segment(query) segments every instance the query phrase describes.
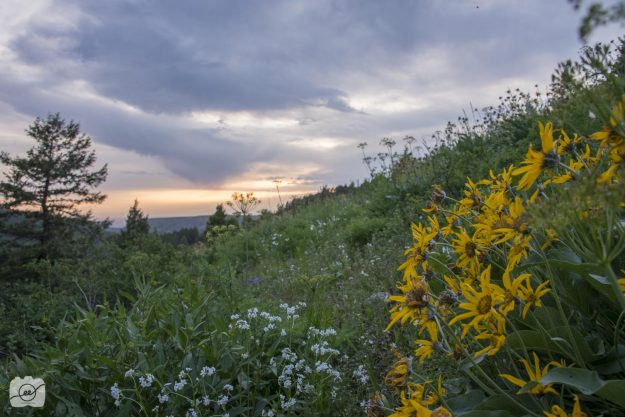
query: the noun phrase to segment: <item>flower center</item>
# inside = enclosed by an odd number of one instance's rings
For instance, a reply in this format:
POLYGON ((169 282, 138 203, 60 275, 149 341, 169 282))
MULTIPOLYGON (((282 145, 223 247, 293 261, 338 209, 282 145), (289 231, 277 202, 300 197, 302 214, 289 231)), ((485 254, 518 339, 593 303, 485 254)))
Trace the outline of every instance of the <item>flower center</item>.
POLYGON ((478 303, 477 308, 478 312, 483 315, 487 314, 491 309, 492 307, 492 299, 491 295, 486 295, 482 297, 481 297, 478 303))
POLYGON ((411 290, 406 294, 406 304, 410 307, 420 308, 424 307, 427 303, 427 292, 425 288, 419 287, 411 290))
POLYGON ((474 242, 470 241, 465 244, 465 252, 468 257, 474 257, 476 256, 476 252, 477 246, 474 242))

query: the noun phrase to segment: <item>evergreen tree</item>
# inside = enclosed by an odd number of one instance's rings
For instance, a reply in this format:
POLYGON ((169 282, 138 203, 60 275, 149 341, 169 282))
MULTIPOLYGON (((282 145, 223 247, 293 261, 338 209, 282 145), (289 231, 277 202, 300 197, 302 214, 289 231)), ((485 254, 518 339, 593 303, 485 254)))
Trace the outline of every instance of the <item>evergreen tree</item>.
POLYGON ((215 213, 208 218, 207 226, 220 226, 229 224, 229 220, 225 210, 223 204, 218 204, 216 207, 215 213))
POLYGON ((11 233, 30 236, 40 242, 40 257, 47 257, 51 255, 51 242, 58 242, 66 238, 75 224, 89 222, 91 212, 83 213, 80 206, 84 204, 100 204, 107 196, 93 190, 107 178, 107 165, 95 170, 90 170, 96 161, 95 153, 91 148, 91 138, 80 131, 80 125, 72 121, 67 122, 57 113, 48 115, 47 119, 37 118, 26 130, 27 135, 35 140, 35 146, 28 150, 25 157, 11 157, 7 152, 0 152, 0 162, 9 168, 9 172, 5 172, 5 179, 0 184, 0 194, 3 198, 2 207, 9 212, 14 219, 20 218, 30 220, 17 222, 30 227, 12 228, 11 233))
POLYGON ((133 206, 129 210, 126 220, 126 227, 122 234, 122 235, 125 240, 138 238, 144 236, 148 236, 150 228, 148 218, 139 207, 137 198, 135 200, 133 206))

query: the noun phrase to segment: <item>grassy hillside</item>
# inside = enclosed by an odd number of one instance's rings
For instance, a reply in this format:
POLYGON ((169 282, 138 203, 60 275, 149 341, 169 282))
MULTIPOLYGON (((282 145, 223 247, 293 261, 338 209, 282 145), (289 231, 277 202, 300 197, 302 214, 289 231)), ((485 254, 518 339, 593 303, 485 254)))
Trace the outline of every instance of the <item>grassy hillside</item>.
MULTIPOLYGON (((389 322, 389 295, 398 293, 403 274, 396 269, 406 260, 403 251, 414 244, 410 224, 431 221, 422 210, 441 200, 467 197, 467 176, 477 181, 523 160, 529 146, 542 146, 537 122, 553 121, 555 126, 585 137, 601 129, 613 104, 619 101, 624 89, 611 83, 622 80, 622 54, 603 57, 609 77, 596 75, 598 63, 558 67, 549 96, 508 91, 499 105, 479 111, 474 119, 461 118, 433 136, 425 157, 411 153, 411 144, 389 146, 390 166, 371 166, 375 172, 363 185, 338 187, 292 201, 276 214, 267 213, 245 227, 222 228, 198 245, 175 248, 150 235, 125 246, 113 238, 100 242, 78 258, 24 265, 30 279, 20 282, 5 279, 6 289, 0 297, 0 313, 7 318, 0 329, 0 350, 5 366, 0 372, 0 388, 5 388, 14 375, 44 376, 48 387, 47 415, 235 415, 390 415, 406 396, 405 386, 395 383, 408 376, 386 374, 402 358, 414 381, 434 381, 442 375, 449 395, 469 395, 462 400, 468 405, 478 397, 500 398, 481 387, 462 378, 469 366, 440 349, 433 352, 431 361, 420 363, 415 357, 415 339, 423 339, 424 333, 397 328, 385 331, 389 322)), ((510 414, 485 413, 480 415, 523 415, 497 406, 494 399, 491 410, 510 414)), ((458 402, 444 405, 455 410, 463 410, 458 402)), ((551 404, 540 397, 541 410, 551 404)), ((601 400, 588 400, 597 410, 601 400)), ((467 350, 482 342, 467 342, 467 350)), ((602 410, 623 411, 607 405, 602 410)), ((9 411, 5 398, 0 408, 9 411)), ((485 375, 495 375, 487 366, 485 375)))

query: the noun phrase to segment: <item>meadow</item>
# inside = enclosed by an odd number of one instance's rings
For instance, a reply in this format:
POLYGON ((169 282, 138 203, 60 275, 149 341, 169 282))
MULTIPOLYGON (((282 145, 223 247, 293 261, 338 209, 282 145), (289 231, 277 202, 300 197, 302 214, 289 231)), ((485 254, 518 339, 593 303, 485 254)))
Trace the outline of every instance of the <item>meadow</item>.
POLYGON ((319 193, 290 201, 274 213, 265 212, 255 221, 211 227, 201 243, 174 246, 154 234, 107 236, 73 242, 73 249, 57 259, 2 262, 3 291, 0 295, 0 391, 8 392, 9 380, 18 375, 38 376, 46 380, 46 406, 42 409, 11 409, 6 395, 0 396, 0 410, 10 415, 97 416, 337 416, 357 415, 405 417, 484 416, 625 416, 625 196, 622 167, 625 156, 625 39, 585 49, 577 60, 558 65, 546 92, 507 91, 493 107, 473 109, 423 142, 411 137, 383 141, 385 151, 370 157, 365 143, 361 147, 370 176, 363 184, 323 188, 319 193))

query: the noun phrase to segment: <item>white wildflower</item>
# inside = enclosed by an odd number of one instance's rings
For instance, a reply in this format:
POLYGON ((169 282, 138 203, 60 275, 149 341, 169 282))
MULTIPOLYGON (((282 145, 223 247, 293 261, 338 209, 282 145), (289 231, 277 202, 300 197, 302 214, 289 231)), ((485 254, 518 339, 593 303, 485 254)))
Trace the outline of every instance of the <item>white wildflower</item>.
POLYGON ((175 392, 182 390, 187 383, 186 379, 182 378, 184 379, 181 379, 174 384, 174 388, 173 388, 175 392))
POLYGON ((152 386, 154 380, 154 376, 151 374, 146 374, 144 378, 144 376, 139 377, 139 382, 141 387, 144 388, 148 388, 152 386))
POLYGON ((201 369, 200 374, 203 377, 207 376, 211 376, 215 374, 216 370, 214 367, 209 367, 205 366, 201 369))
POLYGON ((110 392, 111 396, 115 399, 115 405, 119 407, 121 403, 121 391, 119 388, 117 383, 116 383, 110 388, 110 392))
POLYGON ((227 404, 229 400, 229 398, 227 395, 223 394, 222 395, 221 394, 217 400, 217 404, 220 406, 223 406, 227 404))

